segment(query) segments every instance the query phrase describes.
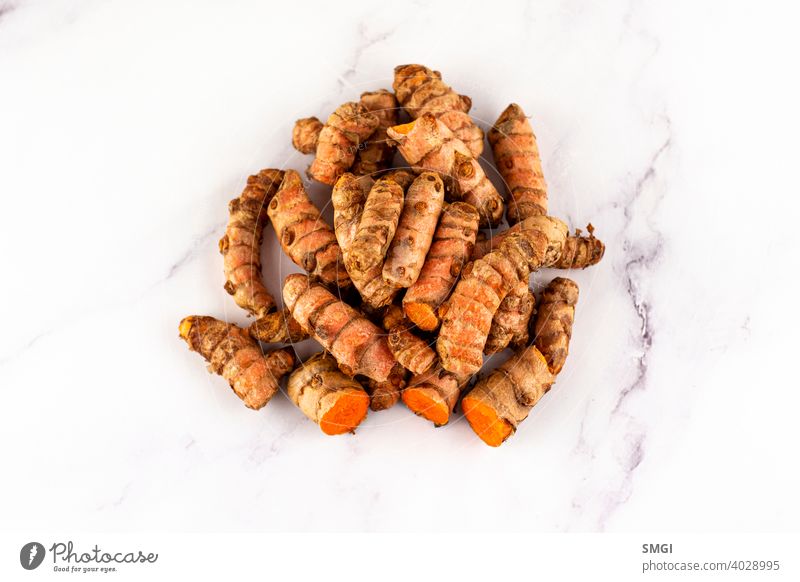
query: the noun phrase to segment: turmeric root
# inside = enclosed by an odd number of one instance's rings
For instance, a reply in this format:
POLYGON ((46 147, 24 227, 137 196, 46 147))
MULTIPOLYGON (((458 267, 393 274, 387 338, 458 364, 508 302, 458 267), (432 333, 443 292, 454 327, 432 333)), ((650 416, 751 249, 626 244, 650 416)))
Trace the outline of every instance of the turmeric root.
POLYGON ((265 343, 294 343, 302 341, 310 337, 309 333, 293 318, 287 309, 270 313, 261 317, 252 323, 248 329, 248 333, 252 338, 265 343))
POLYGON ((515 354, 488 376, 478 382, 474 388, 463 398, 461 406, 467 420, 475 433, 487 444, 494 447, 501 445, 516 429, 519 423, 525 419, 532 408, 550 388, 555 380, 555 376, 549 370, 545 358, 535 346, 531 345, 515 354))
POLYGON ((292 274, 285 279, 283 289, 284 302, 294 318, 300 325, 311 333, 313 338, 317 341, 336 358, 342 370, 349 375, 361 374, 378 381, 385 381, 396 362, 389 348, 387 339, 380 329, 353 308, 338 299, 322 285, 317 283, 310 283, 308 277, 298 274, 292 274))
POLYGON ((548 214, 547 186, 543 174, 541 161, 535 135, 523 110, 519 105, 512 103, 502 112, 487 136, 492 147, 496 167, 507 185, 508 192, 507 215, 509 224, 513 225, 531 216, 548 214))
POLYGON ((545 358, 551 373, 556 376, 561 370, 567 358, 574 320, 575 306, 578 300, 579 290, 575 282, 569 279, 560 277, 552 280, 542 293, 537 317, 535 321, 534 330, 535 337, 534 344, 545 358))
POLYGON ((417 279, 431 245, 434 233, 444 201, 444 185, 438 174, 431 172, 423 172, 409 187, 396 231, 389 247, 383 267, 383 279, 393 287, 409 288, 417 279))
POLYGON ((331 196, 334 211, 333 218, 336 237, 343 254, 347 252, 355 236, 369 192, 374 184, 374 180, 368 176, 357 176, 347 171, 338 179, 333 188, 331 196))
POLYGON ((376 115, 370 112, 360 103, 349 102, 340 106, 335 112, 330 115, 320 133, 318 138, 315 158, 308 171, 310 177, 325 184, 332 186, 340 176, 352 166, 359 146, 370 137, 380 123, 376 115))
POLYGON ((441 80, 441 74, 422 65, 412 64, 395 67, 393 88, 399 101, 412 118, 416 119, 427 113, 431 113, 443 122, 467 147, 474 158, 479 158, 483 150, 483 132, 473 121, 468 114, 472 104, 470 98, 458 94, 441 80))
POLYGON ((400 400, 401 394, 406 385, 407 372, 405 368, 398 363, 393 367, 387 380, 380 382, 375 380, 369 379, 365 388, 370 397, 370 410, 377 411, 385 410, 393 406, 400 400))
POLYGON ((267 221, 267 206, 275 195, 283 178, 283 171, 266 169, 248 178, 246 187, 240 196, 229 203, 229 220, 225 234, 219 242, 219 249, 224 258, 225 290, 232 295, 236 304, 259 318, 275 308, 275 301, 262 282, 260 255, 263 229, 267 221))
POLYGON ((191 350, 200 353, 209 363, 209 370, 220 375, 228 381, 232 389, 248 408, 261 409, 278 390, 280 378, 294 367, 294 357, 288 349, 279 349, 264 354, 259 346, 245 331, 238 327, 207 316, 188 316, 180 322, 179 333, 191 350))
POLYGON ((501 219, 503 212, 503 202, 502 198, 485 174, 479 163, 462 141, 456 138, 446 125, 430 114, 426 114, 410 123, 389 128, 388 135, 398 142, 398 149, 405 160, 418 171, 427 170, 437 172, 446 180, 449 196, 448 201, 459 200, 472 204, 479 212, 482 226, 496 226, 501 219))
POLYGON ((377 117, 379 122, 378 126, 365 144, 357 152, 355 161, 351 171, 357 175, 373 175, 390 167, 394 152, 394 147, 388 138, 386 132, 389 127, 397 124, 398 118, 398 105, 394 94, 383 89, 378 91, 362 93, 360 102, 366 109, 377 117))
POLYGON ((455 375, 445 370, 439 365, 434 365, 425 372, 413 376, 402 394, 402 398, 407 407, 416 414, 434 423, 437 427, 447 424, 458 400, 461 385, 465 383, 455 375))
POLYGON ((316 423, 325 434, 334 435, 353 432, 366 416, 369 403, 369 397, 362 386, 354 379, 347 376, 338 369, 336 360, 325 352, 320 352, 309 359, 296 369, 289 377, 287 385, 287 396, 310 419, 316 423))
POLYGON ((351 283, 343 263, 341 251, 332 228, 326 223, 306 193, 299 174, 293 170, 287 170, 279 189, 270 203, 268 209, 268 213, 283 250, 296 264, 325 283, 345 287, 351 283))
POLYGON ((434 331, 439 325, 437 311, 439 307, 449 295, 463 267, 469 260, 475 240, 479 218, 477 211, 470 205, 460 201, 446 206, 443 210, 440 222, 434 234, 433 241, 417 280, 408 290, 403 299, 403 308, 408 318, 424 331, 434 331))
POLYGON ((346 259, 349 272, 366 272, 378 265, 382 265, 387 251, 395 233, 403 206, 404 194, 402 186, 387 176, 378 180, 371 189, 365 203, 364 210, 346 259))
POLYGON ((314 117, 310 117, 297 120, 293 128, 292 139, 292 144, 295 149, 304 154, 311 154, 315 152, 317 148, 319 136, 324 126, 318 118, 314 117))
POLYGON ((491 327, 493 317, 500 304, 511 289, 521 281, 527 282, 530 273, 547 264, 551 263, 561 254, 568 230, 564 223, 554 217, 531 217, 538 222, 530 228, 513 233, 505 239, 499 248, 467 266, 453 293, 440 311, 443 318, 437 344, 437 351, 444 368, 460 376, 472 375, 482 367, 482 355, 491 327))
POLYGON ((384 315, 383 320, 384 329, 389 333, 388 341, 390 349, 395 358, 403 367, 416 374, 420 373, 430 368, 436 358, 436 354, 426 341, 411 332, 412 324, 405 316, 401 307, 391 304, 384 315))
POLYGON ((490 355, 501 351, 510 345, 516 348, 527 345, 529 337, 528 329, 531 316, 534 310, 535 298, 528 285, 528 280, 520 281, 520 282, 512 288, 503 300, 493 318, 486 344, 484 348, 484 353, 490 355))

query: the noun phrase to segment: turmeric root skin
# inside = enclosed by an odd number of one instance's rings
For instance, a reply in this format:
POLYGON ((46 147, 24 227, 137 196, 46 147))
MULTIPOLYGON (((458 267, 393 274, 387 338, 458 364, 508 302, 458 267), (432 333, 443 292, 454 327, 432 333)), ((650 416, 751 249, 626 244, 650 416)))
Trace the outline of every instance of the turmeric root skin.
POLYGON ((207 316, 190 316, 183 319, 178 327, 181 338, 185 340, 191 350, 200 353, 209 363, 209 370, 225 378, 233 390, 246 406, 253 409, 259 409, 266 405, 279 388, 279 379, 294 367, 294 358, 291 352, 285 349, 276 350, 263 354, 257 343, 238 327, 207 316))
POLYGON ((398 363, 393 368, 387 380, 381 382, 369 379, 366 387, 365 387, 370 397, 370 409, 374 411, 379 411, 388 409, 397 404, 406 385, 407 372, 405 368, 398 363))
POLYGON ((402 394, 402 398, 407 407, 416 414, 434 423, 437 427, 447 424, 454 409, 460 393, 460 381, 458 377, 437 365, 428 370, 412 377, 402 394))
POLYGON ((534 327, 535 338, 534 343, 545 358, 552 374, 557 375, 561 370, 567 359, 574 320, 575 308, 579 295, 578 285, 572 280, 559 277, 550 282, 541 295, 539 310, 534 327))
POLYGON ((391 305, 387 310, 383 320, 384 329, 389 333, 388 340, 389 347, 396 360, 406 369, 416 374, 421 373, 430 368, 436 358, 436 353, 429 347, 428 342, 413 334, 411 330, 413 325, 404 315, 403 311, 399 306, 391 305))
POLYGON ((248 329, 248 333, 254 339, 266 343, 294 343, 302 341, 310 337, 309 333, 293 318, 287 309, 270 313, 253 322, 248 329))
POLYGON ((309 169, 309 175, 314 179, 325 184, 332 186, 341 175, 353 165, 359 145, 366 141, 379 125, 379 119, 371 113, 360 103, 348 102, 337 108, 335 112, 330 115, 319 135, 316 151, 316 156, 309 169))
POLYGON ((319 136, 324 126, 318 118, 314 117, 310 117, 297 120, 293 128, 292 137, 292 144, 295 149, 304 154, 311 154, 316 152, 319 136))
POLYGON ((368 111, 377 117, 379 124, 363 147, 359 148, 352 169, 353 173, 360 176, 373 175, 390 167, 394 153, 394 146, 389 140, 386 132, 389 127, 397 124, 398 118, 398 103, 393 93, 383 89, 378 91, 362 93, 360 103, 368 111))
POLYGON ((276 193, 283 178, 283 171, 266 169, 248 178, 246 187, 240 196, 229 203, 230 216, 225 235, 219 242, 219 249, 224 258, 225 290, 232 295, 236 304, 257 317, 261 317, 275 308, 275 301, 264 285, 262 279, 260 254, 264 227, 268 220, 267 207, 276 193))
POLYGON ((526 346, 529 337, 528 328, 535 304, 535 298, 528 285, 528 281, 521 281, 515 285, 501 303, 493 318, 491 327, 484 351, 487 356, 501 351, 510 345, 516 348, 526 346))

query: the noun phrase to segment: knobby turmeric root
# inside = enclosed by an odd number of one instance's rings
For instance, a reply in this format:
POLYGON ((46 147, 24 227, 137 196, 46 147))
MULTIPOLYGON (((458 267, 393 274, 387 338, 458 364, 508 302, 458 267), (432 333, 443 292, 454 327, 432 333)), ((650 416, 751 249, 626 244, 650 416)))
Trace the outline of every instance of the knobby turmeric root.
POLYGON ((408 318, 424 331, 434 331, 440 324, 437 312, 439 307, 449 295, 463 267, 469 260, 475 242, 479 218, 477 211, 470 205, 460 201, 446 206, 443 210, 439 224, 434 234, 433 241, 416 282, 407 291, 403 299, 403 308, 408 318))
POLYGON ((292 261, 312 275, 329 284, 345 287, 350 284, 350 279, 344 267, 342 255, 333 230, 322 218, 319 211, 308 197, 299 174, 293 170, 287 170, 279 189, 268 206, 268 213, 283 250, 292 261))
POLYGON ((534 343, 545 358, 552 374, 557 375, 561 370, 567 358, 574 320, 575 308, 579 295, 578 285, 570 279, 560 277, 551 281, 542 293, 537 317, 534 326, 534 343))
POLYGON ((336 360, 325 352, 320 352, 309 359, 297 368, 289 377, 287 385, 287 396, 310 419, 318 424, 323 433, 333 435, 353 432, 366 416, 369 403, 369 397, 359 382, 341 372, 338 367, 336 360))
POLYGON ((418 171, 428 170, 439 173, 446 181, 448 188, 448 201, 463 201, 473 205, 478 211, 481 218, 481 226, 496 226, 502 218, 503 210, 503 199, 486 176, 479 163, 462 141, 456 138, 446 125, 430 114, 426 114, 410 123, 389 128, 388 135, 398 143, 398 149, 405 160, 418 171))
POLYGON ((396 362, 389 348, 387 339, 382 331, 355 309, 338 299, 322 285, 317 283, 310 283, 308 277, 298 274, 292 274, 285 279, 283 289, 284 302, 294 318, 317 341, 336 358, 343 372, 351 376, 361 374, 375 380, 382 381, 386 380, 396 362))
POLYGON ((293 128, 292 137, 292 144, 295 149, 304 154, 313 154, 316 150, 319 136, 324 126, 318 118, 314 117, 310 117, 297 120, 293 128))
POLYGON ((481 368, 483 351, 490 331, 493 318, 500 304, 512 288, 522 281, 527 284, 530 273, 547 264, 551 264, 562 252, 567 233, 566 225, 554 217, 531 217, 538 222, 527 229, 519 231, 507 236, 499 248, 466 267, 453 293, 440 311, 443 319, 437 342, 437 352, 445 369, 461 376, 474 374, 481 368))
POLYGON ((384 329, 389 333, 388 340, 389 347, 396 360, 405 368, 413 373, 418 374, 430 368, 436 358, 436 354, 426 341, 412 333, 411 329, 413 325, 405 316, 401 307, 394 305, 389 305, 383 318, 384 329))
POLYGON ((232 295, 236 304, 259 318, 275 308, 275 301, 262 282, 261 263, 260 257, 263 229, 267 221, 267 207, 276 193, 283 178, 283 171, 266 169, 248 178, 246 187, 240 196, 229 203, 229 220, 225 234, 219 242, 219 249, 224 258, 225 290, 232 295))
POLYGON ((458 400, 460 388, 466 381, 445 370, 438 364, 421 373, 413 376, 402 394, 402 398, 407 407, 416 414, 434 423, 437 427, 447 424, 458 400))
POLYGON ((342 105, 333 113, 328 118, 318 137, 315 158, 308 171, 310 177, 318 181, 331 186, 335 183, 337 179, 353 165, 359 146, 366 141, 379 125, 379 120, 377 116, 370 112, 360 103, 349 102, 342 105))
POLYGON ((490 355, 501 351, 510 345, 515 348, 524 347, 528 342, 529 336, 528 327, 535 305, 535 298, 528 285, 528 281, 522 280, 512 288, 503 300, 493 318, 486 344, 484 348, 484 353, 490 355))
POLYGON ((370 397, 370 409, 377 411, 385 410, 395 405, 400 400, 401 394, 406 385, 408 371, 398 363, 393 367, 387 380, 380 382, 372 379, 368 379, 366 389, 370 397))
POLYGON ((422 65, 410 64, 395 67, 393 88, 400 102, 411 117, 416 119, 427 113, 432 114, 442 121, 467 147, 475 159, 479 158, 483 150, 483 132, 473 121, 468 114, 472 104, 470 98, 458 94, 441 80, 441 74, 422 65))
POLYGON ((379 124, 367 141, 358 150, 355 161, 352 167, 352 172, 357 175, 372 175, 390 168, 395 148, 388 138, 386 131, 390 127, 398 123, 398 105, 394 94, 384 89, 378 91, 362 93, 360 102, 367 110, 377 117, 379 124))
POLYGON ((294 343, 302 341, 310 337, 309 333, 293 318, 287 309, 273 312, 261 317, 252 323, 248 329, 248 333, 252 338, 265 343, 294 343))
POLYGON ((181 321, 179 327, 180 337, 186 341, 190 349, 201 354, 209 363, 209 370, 220 375, 228 381, 232 389, 248 408, 259 409, 266 405, 279 388, 279 379, 294 367, 294 357, 288 349, 279 349, 263 354, 258 344, 243 330, 235 325, 226 323, 207 316, 188 316, 181 321))
POLYGON ((535 135, 523 110, 519 105, 512 103, 502 112, 487 136, 492 147, 496 167, 506 184, 508 192, 507 207, 508 224, 513 225, 531 216, 548 214, 547 186, 543 174, 541 161, 535 135))
POLYGON ((383 267, 383 278, 390 286, 406 288, 416 282, 431 245, 444 200, 444 185, 437 173, 423 172, 409 187, 396 231, 389 247, 383 267))
POLYGON ((374 184, 374 180, 368 176, 357 176, 347 171, 338 179, 333 188, 331 196, 333 209, 334 230, 343 255, 352 243, 359 225, 368 194, 374 184))

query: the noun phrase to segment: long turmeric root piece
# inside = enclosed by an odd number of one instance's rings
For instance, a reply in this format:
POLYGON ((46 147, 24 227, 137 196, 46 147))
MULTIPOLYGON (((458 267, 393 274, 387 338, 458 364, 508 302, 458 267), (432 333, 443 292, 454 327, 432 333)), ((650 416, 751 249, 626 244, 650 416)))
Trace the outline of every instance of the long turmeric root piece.
POLYGON ((405 368, 398 363, 393 368, 387 380, 380 382, 375 380, 369 379, 365 387, 370 397, 370 410, 377 411, 385 410, 395 405, 400 400, 401 394, 406 385, 406 381, 408 373, 405 368))
POLYGON ((318 342, 336 358, 341 369, 350 376, 361 374, 375 380, 382 381, 386 380, 396 362, 389 348, 387 339, 382 331, 359 312, 337 298, 321 284, 309 282, 308 277, 298 274, 292 274, 285 279, 283 289, 284 302, 294 318, 302 327, 309 331, 318 342))
POLYGON ((434 234, 433 241, 417 280, 408 290, 403 299, 403 307, 407 317, 421 329, 427 331, 434 331, 440 324, 437 312, 439 307, 449 295, 463 267, 469 260, 475 241, 479 218, 477 211, 470 205, 460 201, 446 206, 443 210, 439 224, 434 234))
POLYGON ((432 114, 441 120, 468 148, 474 158, 479 158, 483 150, 483 132, 474 122, 468 114, 472 104, 470 97, 460 95, 442 81, 440 73, 418 64, 396 66, 393 87, 399 101, 412 118, 416 119, 427 113, 432 114))
POLYGON ((316 156, 308 171, 310 177, 325 184, 332 186, 340 176, 352 166, 359 146, 369 138, 380 123, 378 118, 359 103, 349 102, 342 105, 331 114, 319 134, 316 150, 316 156))
POLYGON ((531 272, 554 261, 561 253, 566 239, 567 227, 562 221, 552 217, 533 217, 539 222, 531 228, 510 234, 496 250, 466 267, 453 293, 440 311, 443 317, 437 344, 437 351, 444 368, 460 376, 475 374, 482 366, 482 355, 490 331, 493 318, 500 304, 511 289, 521 281, 527 282, 531 272))
POLYGON ((576 283, 569 279, 560 277, 551 281, 542 293, 537 317, 534 326, 534 344, 546 359, 551 373, 556 375, 561 371, 568 355, 576 305, 579 297, 579 289, 576 283))
POLYGON ((535 135, 525 113, 519 105, 512 103, 501 114, 487 136, 492 147, 496 167, 504 180, 508 189, 507 211, 508 223, 513 225, 531 216, 548 214, 547 186, 544 178, 541 161, 535 135))
POLYGON ((474 431, 486 444, 495 447, 500 445, 514 433, 519 423, 527 417, 531 409, 550 388, 555 380, 555 376, 549 371, 545 358, 535 346, 531 345, 515 354, 489 375, 478 383, 463 399, 461 406, 467 420, 474 431))
POLYGON ((369 397, 360 383, 341 372, 338 368, 336 360, 325 352, 319 352, 301 365, 290 375, 287 385, 287 394, 290 400, 311 420, 318 424, 324 434, 333 435, 353 432, 366 416, 369 403, 369 397))
POLYGON ((447 424, 454 409, 458 399, 462 382, 457 376, 443 369, 440 365, 436 365, 424 372, 413 376, 402 394, 402 398, 407 407, 416 414, 434 423, 437 427, 447 424))
POLYGON ((431 171, 438 172, 446 182, 448 189, 448 201, 460 200, 473 205, 478 211, 481 218, 481 226, 496 226, 502 218, 503 210, 503 199, 486 176, 479 163, 462 141, 455 137, 446 125, 429 113, 410 123, 389 128, 387 135, 398 142, 398 149, 405 160, 417 171, 431 171))
POLYGON ((528 281, 524 280, 520 282, 512 288, 503 300, 493 318, 490 331, 483 352, 488 355, 499 352, 511 345, 517 348, 527 345, 529 337, 528 327, 531 316, 534 310, 535 298, 528 285, 528 281))
POLYGON ((436 354, 426 341, 412 333, 411 329, 413 325, 405 316, 401 307, 392 304, 387 309, 383 319, 384 328, 389 334, 388 341, 390 349, 395 358, 403 367, 416 374, 421 373, 430 368, 436 358, 436 354))
POLYGON ((300 176, 295 170, 287 170, 279 189, 268 206, 268 213, 283 250, 292 261, 312 275, 329 284, 345 287, 351 283, 344 265, 341 251, 332 228, 322 218, 319 211, 307 195, 300 176))
POLYGON ((378 91, 361 93, 360 103, 370 112, 378 118, 379 122, 378 126, 363 147, 359 148, 351 171, 357 175, 372 175, 387 169, 391 166, 394 151, 394 147, 388 138, 386 131, 390 127, 398 123, 398 105, 394 94, 383 89, 378 91))
POLYGON ((268 220, 267 211, 268 205, 276 193, 283 178, 283 171, 266 169, 248 178, 246 187, 240 196, 229 203, 229 220, 225 234, 219 242, 219 249, 224 258, 225 290, 232 295, 236 304, 259 318, 275 308, 275 301, 262 282, 261 263, 260 257, 263 229, 268 220))
POLYGON ((294 357, 288 349, 279 349, 264 354, 259 346, 245 331, 238 327, 207 316, 188 316, 180 322, 179 333, 191 350, 200 353, 209 363, 209 370, 220 375, 228 381, 232 389, 248 408, 261 409, 278 390, 280 378, 294 367, 294 357))
POLYGON ((389 247, 383 267, 383 279, 391 286, 405 288, 409 287, 417 280, 431 245, 444 200, 444 185, 438 174, 431 172, 424 172, 409 186, 396 231, 389 247))
POLYGON ((252 338, 265 343, 294 343, 302 341, 310 337, 309 333, 293 318, 287 309, 273 312, 261 317, 252 323, 248 329, 248 333, 252 338))

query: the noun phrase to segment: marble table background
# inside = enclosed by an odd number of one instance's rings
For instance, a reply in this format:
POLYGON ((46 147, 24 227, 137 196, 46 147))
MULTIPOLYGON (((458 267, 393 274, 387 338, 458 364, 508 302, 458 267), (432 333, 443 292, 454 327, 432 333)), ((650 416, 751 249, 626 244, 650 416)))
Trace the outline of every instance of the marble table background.
MULTIPOLYGON (((797 15, 751 3, 613 2, 400 3, 127 2, 0 0, 0 214, 3 244, 0 295, 0 528, 67 531, 483 530, 514 531, 796 531, 799 521, 797 300, 798 146, 797 15), (248 411, 177 337, 177 323, 185 314, 204 313, 244 324, 246 319, 222 288, 222 261, 217 249, 229 199, 239 194, 247 175, 270 165, 303 170, 310 161, 289 146, 292 122, 300 116, 325 116, 339 103, 390 83, 394 64, 427 63, 474 102, 473 115, 485 128, 511 100, 532 115, 550 188, 551 211, 578 228, 591 221, 609 248, 600 266, 573 275, 582 288, 570 358, 556 385, 509 442, 497 450, 484 447, 461 418, 437 430, 402 407, 370 415, 355 435, 328 439, 281 394, 261 412, 248 411)), ((270 227, 264 251, 266 281, 276 296, 284 275, 297 270, 281 257, 270 227)), ((545 270, 534 278, 538 286, 556 274, 545 270)), ((326 189, 314 186, 314 197, 323 202, 326 189)))

